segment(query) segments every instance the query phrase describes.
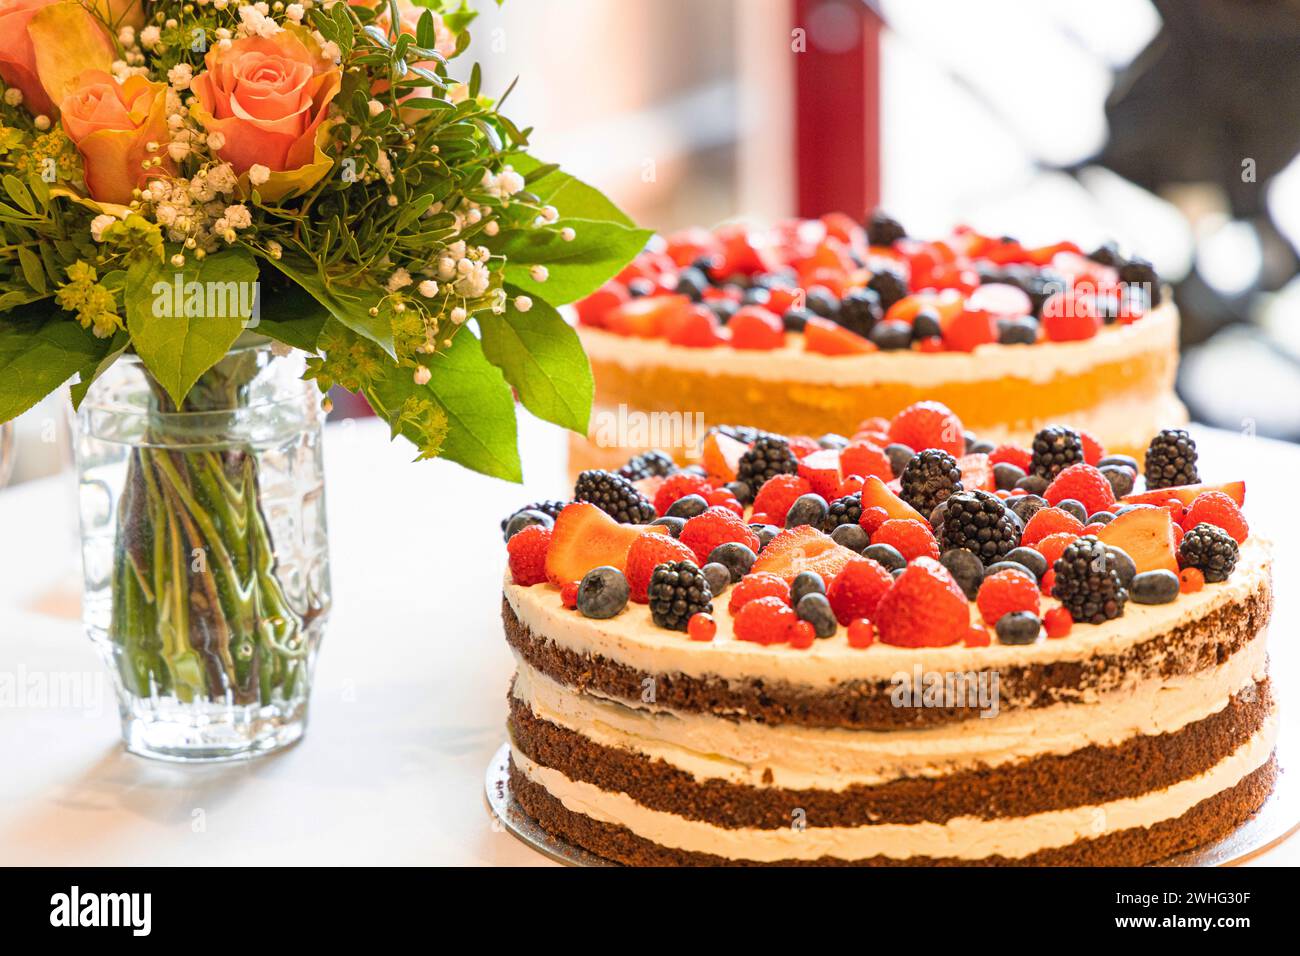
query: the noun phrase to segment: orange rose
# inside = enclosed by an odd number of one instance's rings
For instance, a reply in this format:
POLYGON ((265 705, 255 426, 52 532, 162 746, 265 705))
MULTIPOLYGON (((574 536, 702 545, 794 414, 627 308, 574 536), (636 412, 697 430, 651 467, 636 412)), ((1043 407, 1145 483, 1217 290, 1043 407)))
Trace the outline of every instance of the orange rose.
MULTIPOLYGON (((445 24, 441 16, 430 9, 435 35, 435 50, 445 58, 449 58, 454 54, 456 47, 456 36, 445 24)), ((400 33, 416 36, 418 23, 426 8, 419 6, 411 0, 397 0, 400 33)), ((370 9, 378 8, 378 15, 375 22, 385 30, 389 30, 390 16, 387 0, 349 0, 350 5, 370 9)), ((432 67, 433 64, 418 64, 432 67)))
POLYGON ((0 0, 0 76, 7 86, 22 91, 25 108, 32 114, 54 115, 56 104, 75 86, 76 75, 90 69, 108 69, 117 53, 113 42, 98 19, 78 3, 67 0, 0 0))
POLYGON ((76 89, 64 97, 60 105, 64 130, 76 146, 82 158, 86 184, 92 198, 99 201, 125 204, 131 202, 132 190, 160 171, 173 172, 175 168, 163 150, 169 138, 166 122, 166 85, 149 81, 140 76, 130 76, 120 85, 110 74, 91 69, 79 75, 76 89), (164 161, 161 167, 145 168, 143 163, 155 155, 161 155, 164 161), (151 141, 155 147, 155 153, 148 152, 151 141))
POLYGON ((319 48, 301 31, 287 28, 269 37, 250 36, 237 40, 225 48, 215 47, 205 57, 206 70, 195 78, 190 86, 196 98, 190 109, 210 135, 217 134, 216 153, 243 176, 256 164, 272 171, 269 180, 256 184, 263 197, 274 201, 289 193, 308 189, 326 174, 333 163, 319 147, 328 105, 338 91, 342 75, 335 64, 321 57, 319 48))
POLYGON ((27 26, 38 11, 59 1, 57 0, 0 0, 0 75, 7 87, 16 88, 22 92, 25 104, 31 113, 50 115, 53 110, 53 103, 39 81, 34 45, 27 26))

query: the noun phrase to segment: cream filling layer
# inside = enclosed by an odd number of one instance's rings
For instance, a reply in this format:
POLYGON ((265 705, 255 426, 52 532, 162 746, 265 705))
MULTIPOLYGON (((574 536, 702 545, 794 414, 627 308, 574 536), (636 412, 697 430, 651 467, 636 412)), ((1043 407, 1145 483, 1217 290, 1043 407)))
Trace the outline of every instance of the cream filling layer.
POLYGON ((840 791, 852 785, 876 785, 905 777, 938 777, 961 770, 1004 765, 1043 756, 1072 753, 1090 745, 1112 746, 1137 736, 1171 733, 1223 710, 1231 696, 1266 676, 1266 640, 1262 634, 1216 668, 1177 678, 1139 681, 1085 703, 1015 710, 931 728, 873 731, 774 725, 632 706, 577 691, 555 682, 519 659, 512 693, 539 718, 582 735, 599 745, 632 751, 665 762, 699 780, 720 779, 749 786, 840 791))
MULTIPOLYGON (((996 856, 1019 859, 1038 851, 1177 818, 1207 798, 1228 789, 1267 762, 1275 744, 1276 722, 1272 717, 1258 733, 1210 770, 1158 791, 1097 805, 1003 819, 954 818, 945 823, 881 824, 858 827, 818 827, 813 819, 800 829, 725 828, 646 808, 625 794, 606 791, 535 763, 512 746, 513 761, 522 773, 561 802, 566 809, 605 823, 618 825, 651 842, 675 849, 747 861, 815 860, 826 857, 855 861, 880 856, 895 859, 921 857, 975 860, 996 856)), ((800 820, 799 808, 791 807, 792 820, 800 820)))
POLYGON ((1144 352, 1177 350, 1179 319, 1174 303, 1167 301, 1139 321, 1127 326, 1108 326, 1092 339, 1077 342, 1041 343, 1031 346, 982 345, 970 353, 875 352, 863 355, 828 356, 804 350, 801 334, 788 334, 786 345, 776 350, 756 351, 726 348, 726 361, 719 360, 719 348, 703 349, 673 345, 662 339, 633 338, 587 327, 578 330, 590 360, 615 364, 630 370, 662 366, 678 372, 710 376, 723 374, 772 381, 805 381, 837 387, 894 382, 914 386, 1011 378, 1042 384, 1064 375, 1080 374, 1100 365, 1122 361, 1144 352))
MULTIPOLYGON (((681 674, 698 677, 786 682, 821 689, 858 679, 882 681, 913 670, 918 663, 930 672, 985 671, 1117 654, 1234 602, 1241 602, 1261 586, 1270 574, 1270 545, 1254 535, 1241 546, 1238 565, 1230 579, 1163 605, 1139 605, 1129 601, 1122 617, 1099 625, 1076 625, 1067 637, 1024 646, 993 644, 987 647, 904 648, 877 643, 863 650, 849 647, 844 629, 804 650, 793 650, 785 645, 760 645, 735 639, 726 594, 713 603, 717 632, 712 642, 692 642, 684 634, 654 626, 647 605, 633 604, 611 620, 592 620, 562 606, 559 589, 548 585, 518 586, 505 579, 504 595, 520 621, 535 634, 577 654, 598 656, 650 674, 681 674)), ((1044 598, 1044 610, 1058 603, 1044 598)))

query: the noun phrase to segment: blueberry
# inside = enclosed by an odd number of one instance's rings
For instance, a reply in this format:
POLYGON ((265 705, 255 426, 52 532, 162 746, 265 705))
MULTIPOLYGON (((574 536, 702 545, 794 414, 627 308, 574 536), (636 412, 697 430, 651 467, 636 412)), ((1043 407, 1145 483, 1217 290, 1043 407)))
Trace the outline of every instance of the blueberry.
POLYGON ((968 454, 972 452, 974 446, 979 440, 978 436, 971 430, 963 430, 963 437, 964 453, 968 454))
POLYGON ((929 522, 934 532, 937 533, 944 520, 948 503, 946 499, 935 506, 928 517, 929 522))
POLYGON ((973 442, 969 448, 969 453, 978 454, 990 454, 997 448, 993 443, 982 439, 973 442))
POLYGON ((629 597, 629 586, 621 570, 608 566, 602 566, 591 570, 583 577, 579 585, 577 595, 577 609, 586 617, 600 619, 612 618, 618 614, 626 607, 629 597))
POLYGON ((808 593, 798 600, 795 606, 796 613, 799 619, 812 623, 816 637, 821 638, 827 638, 836 634, 837 622, 826 595, 819 593, 808 593))
POLYGON ((1056 503, 1055 507, 1072 515, 1078 519, 1081 523, 1086 522, 1087 516, 1087 510, 1081 502, 1075 499, 1064 499, 1056 503))
POLYGON ((1040 637, 1041 623, 1037 616, 1027 611, 1014 611, 1003 615, 996 623, 995 629, 999 643, 1011 645, 1026 645, 1035 643, 1040 637))
POLYGON ((1088 516, 1085 524, 1089 525, 1098 523, 1103 524, 1108 524, 1113 521, 1116 516, 1110 511, 1103 510, 1088 516))
POLYGON ((709 507, 705 498, 697 494, 690 494, 679 499, 672 504, 666 513, 666 517, 679 517, 685 519, 690 519, 703 513, 709 507))
POLYGON ((953 576, 968 600, 974 600, 984 575, 984 568, 981 559, 972 552, 964 548, 953 548, 943 552, 940 556, 940 562, 953 576))
POLYGON ((1037 495, 1041 495, 1046 489, 1049 483, 1047 479, 1038 475, 1027 475, 1016 483, 1016 487, 1024 490, 1030 494, 1037 495))
POLYGON ((1130 468, 1135 472, 1139 470, 1137 460, 1130 456, 1117 454, 1111 454, 1100 459, 1097 464, 1098 469, 1108 466, 1118 466, 1130 468))
POLYGON ((1040 580, 1048 569, 1046 560, 1041 553, 1030 547, 1017 547, 1008 552, 1004 557, 1003 561, 1014 562, 1025 567, 1033 573, 1036 579, 1040 580))
POLYGON ((655 284, 652 280, 645 278, 636 278, 627 283, 627 287, 630 298, 638 298, 648 296, 654 293, 656 288, 655 284))
POLYGON ((1007 499, 1007 508, 1018 516, 1026 525, 1036 512, 1049 505, 1047 501, 1039 495, 1032 493, 1014 497, 1007 499))
POLYGON ((808 594, 825 594, 825 584, 821 575, 814 571, 803 571, 796 575, 791 584, 790 590, 792 603, 797 605, 802 597, 808 594))
POLYGON ((649 523, 652 526, 663 526, 668 528, 671 536, 675 538, 679 537, 687 519, 681 517, 673 516, 665 516, 656 519, 649 523))
POLYGON ((911 343, 912 329, 909 323, 897 320, 886 320, 878 323, 871 330, 868 337, 880 350, 899 350, 909 348, 911 343))
POLYGON ((1132 580, 1129 589, 1129 597, 1138 604, 1165 604, 1174 601, 1178 596, 1180 588, 1179 576, 1168 570, 1158 569, 1137 574, 1132 580))
POLYGON ((526 509, 518 512, 511 517, 506 525, 505 536, 507 541, 524 528, 534 525, 538 525, 548 528, 552 527, 554 523, 553 519, 547 514, 538 510, 526 509))
POLYGON ((879 295, 872 289, 860 287, 848 290, 840 301, 840 306, 835 320, 844 327, 862 336, 868 336, 875 324, 881 319, 882 313, 879 295))
POLYGON ((890 573, 896 579, 902 575, 906 569, 904 568, 893 568, 890 573))
POLYGON ((759 548, 760 552, 764 548, 780 533, 780 529, 774 525, 766 524, 750 524, 750 529, 758 536, 760 544, 759 548))
POLYGON ((806 525, 818 527, 827 514, 829 509, 828 504, 823 496, 813 493, 808 493, 797 498, 788 511, 785 523, 786 529, 806 525))
POLYGON ((734 301, 728 298, 720 298, 707 301, 707 306, 714 314, 718 321, 722 325, 726 325, 738 310, 740 306, 734 301))
POLYGON ((742 480, 734 480, 723 485, 724 489, 730 492, 741 502, 745 502, 750 500, 752 496, 752 490, 749 484, 742 480))
POLYGON ((720 563, 728 569, 733 583, 740 580, 750 570, 756 559, 755 553, 746 545, 736 542, 726 542, 714 548, 708 556, 708 563, 720 563))
POLYGON ((898 549, 891 545, 884 543, 877 543, 869 546, 863 550, 862 555, 877 562, 890 571, 897 571, 906 567, 907 561, 898 549))
POLYGON ((985 571, 985 578, 1002 571, 1011 570, 1021 573, 1034 580, 1036 584, 1038 579, 1032 569, 1026 565, 1005 558, 988 566, 985 571))
POLYGON ((831 534, 831 538, 837 543, 856 552, 860 552, 870 544, 869 535, 857 524, 844 524, 836 527, 831 534))
POLYGON ((762 306, 766 305, 770 298, 770 291, 763 287, 759 286, 746 289, 741 298, 742 305, 747 305, 762 306))
POLYGON ((703 478, 707 478, 708 476, 703 466, 698 464, 692 464, 681 469, 681 473, 694 475, 703 478))
POLYGON ((998 462, 993 467, 995 486, 998 490, 1010 490, 1016 487, 1017 483, 1025 477, 1025 472, 1018 466, 1008 462, 998 462))
POLYGON ((840 309, 840 301, 830 290, 823 286, 815 285, 806 289, 805 300, 807 309, 824 318, 834 318, 840 309))
POLYGON ((823 435, 817 440, 820 447, 824 449, 828 449, 841 450, 848 446, 850 440, 844 436, 836 433, 828 433, 823 435))
POLYGON ((711 594, 716 597, 722 593, 733 581, 730 570, 723 564, 716 562, 707 563, 701 568, 701 572, 709 586, 711 594))
POLYGON ((1108 465, 1099 466, 1100 473, 1109 481, 1113 492, 1118 499, 1131 492, 1134 486, 1136 477, 1136 469, 1131 469, 1125 465, 1108 465))
POLYGON ((914 340, 937 337, 943 335, 938 315, 932 310, 924 308, 915 315, 912 324, 912 336, 914 340))
POLYGON ((998 342, 1003 345, 1031 345, 1036 343, 1038 337, 1039 323, 1032 316, 1025 316, 1014 318, 1002 318, 997 320, 998 342))
POLYGON ((702 270, 694 266, 690 266, 680 272, 675 290, 677 294, 685 295, 694 302, 702 301, 704 290, 710 287, 709 279, 702 270))
POLYGON ((1112 557, 1115 569, 1119 577, 1121 585, 1126 588, 1130 586, 1137 574, 1137 569, 1135 563, 1130 555, 1122 549, 1112 545, 1107 545, 1106 549, 1112 557))
POLYGON ((808 318, 814 315, 808 309, 793 308, 784 313, 782 317, 783 325, 785 330, 791 332, 803 332, 806 326, 808 318))
POLYGON ((897 443, 891 443, 886 446, 884 450, 890 462, 891 469, 895 478, 900 476, 908 463, 916 454, 909 446, 897 443))

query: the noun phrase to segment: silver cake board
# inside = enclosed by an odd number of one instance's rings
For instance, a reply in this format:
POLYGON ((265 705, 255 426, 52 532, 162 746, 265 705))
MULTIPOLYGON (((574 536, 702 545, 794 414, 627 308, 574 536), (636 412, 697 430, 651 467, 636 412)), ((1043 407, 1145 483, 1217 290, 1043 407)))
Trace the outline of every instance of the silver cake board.
MULTIPOLYGON (((1250 819, 1218 841, 1168 858, 1153 865, 1173 867, 1199 866, 1204 867, 1239 865, 1283 842, 1300 828, 1300 781, 1293 734, 1288 734, 1286 753, 1280 740, 1277 748, 1278 776, 1275 788, 1263 805, 1250 819)), ((510 744, 506 742, 496 751, 485 774, 485 796, 490 811, 507 832, 549 859, 571 866, 614 866, 619 865, 547 833, 515 800, 509 781, 510 744)))

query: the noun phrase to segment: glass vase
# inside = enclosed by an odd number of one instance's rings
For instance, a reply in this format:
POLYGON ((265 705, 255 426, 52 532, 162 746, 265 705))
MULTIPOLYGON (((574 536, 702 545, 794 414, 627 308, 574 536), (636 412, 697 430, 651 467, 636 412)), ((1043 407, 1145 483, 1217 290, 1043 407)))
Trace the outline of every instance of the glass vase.
POLYGON ((243 758, 289 746, 304 734, 314 663, 331 603, 322 457, 322 416, 318 389, 302 379, 302 353, 278 354, 264 340, 242 341, 199 379, 179 409, 136 357, 123 356, 90 388, 76 417, 75 443, 84 577, 83 614, 87 631, 113 673, 127 750, 144 756, 177 761, 217 761, 243 758))

